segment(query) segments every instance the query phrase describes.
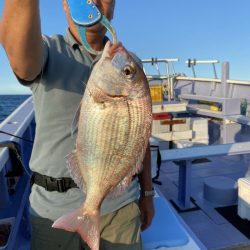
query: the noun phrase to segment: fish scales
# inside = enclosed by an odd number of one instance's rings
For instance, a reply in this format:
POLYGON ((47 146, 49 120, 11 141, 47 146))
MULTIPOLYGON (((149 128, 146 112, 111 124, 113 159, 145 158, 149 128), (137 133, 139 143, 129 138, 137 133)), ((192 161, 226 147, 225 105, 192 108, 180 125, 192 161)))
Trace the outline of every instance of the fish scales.
MULTIPOLYGON (((135 155, 131 153, 131 149, 134 150, 132 145, 126 144, 133 141, 127 139, 132 138, 136 138, 136 136, 141 135, 142 128, 138 126, 138 122, 132 122, 134 121, 138 121, 142 120, 143 115, 145 112, 143 109, 143 104, 141 109, 138 108, 139 105, 136 102, 134 109, 132 104, 123 103, 118 107, 119 104, 113 106, 113 111, 108 110, 107 114, 102 114, 104 113, 100 105, 95 108, 95 112, 90 108, 95 106, 89 99, 86 103, 91 107, 83 107, 83 109, 85 112, 82 117, 87 117, 91 119, 84 123, 90 128, 82 127, 82 129, 89 132, 85 134, 90 137, 81 139, 81 141, 86 141, 90 140, 90 147, 91 149, 88 154, 86 154, 89 159, 89 164, 91 164, 91 159, 95 159, 96 163, 99 159, 101 165, 106 162, 111 163, 115 166, 122 158, 126 159, 128 158, 124 158, 124 153, 128 153, 125 156, 130 157, 128 156, 135 155), (117 112, 119 109, 119 113, 123 113, 120 119, 119 114, 115 116, 113 114, 117 112), (127 131, 129 131, 128 126, 131 126, 130 136, 127 131), (91 115, 91 113, 95 113, 95 116, 91 115), (125 146, 129 148, 126 151, 125 146), (124 115, 125 112, 128 115, 124 115), (121 145, 119 148, 119 142, 121 145), (97 146, 98 150, 95 150, 97 146), (116 152, 111 154, 110 152, 116 152), (111 156, 113 159, 111 162, 111 156), (117 158, 116 162, 114 158, 117 158), (123 153, 121 156, 121 151, 123 153), (122 149, 121 146, 124 146, 122 149)), ((86 157, 85 159, 87 161, 86 157)))
POLYGON ((132 135, 133 129, 128 129, 129 127, 133 128, 135 119, 134 119, 128 104, 124 102, 113 105, 107 105, 105 112, 102 106, 93 104, 90 99, 85 102, 86 106, 83 105, 82 119, 86 119, 84 122, 85 126, 78 130, 81 134, 81 129, 89 131, 85 134, 84 132, 85 138, 80 138, 80 145, 82 141, 87 142, 88 146, 87 151, 82 154, 87 156, 81 160, 85 161, 82 164, 96 168, 98 168, 97 175, 94 177, 96 182, 102 182, 102 187, 105 186, 105 181, 107 181, 111 187, 121 180, 119 174, 123 176, 131 164, 131 159, 132 152, 135 147, 131 144, 132 140, 128 139, 134 137, 136 141, 136 135, 132 135), (110 176, 118 176, 113 178, 114 182, 110 182, 110 176), (122 173, 120 173, 120 169, 115 166, 122 166, 122 173), (93 108, 95 111, 95 117, 92 116, 93 108), (119 114, 115 116, 113 114, 117 112, 119 109, 119 114), (125 164, 128 168, 123 168, 125 164), (94 160, 95 164, 92 164, 94 160), (124 164, 120 164, 121 161, 124 164))
MULTIPOLYGON (((107 112, 102 109, 101 105, 95 105, 95 103, 91 103, 91 99, 84 102, 87 104, 82 106, 83 108, 82 119, 84 120, 82 128, 79 128, 79 133, 81 133, 81 130, 87 130, 89 133, 84 133, 84 137, 79 139, 79 149, 83 147, 83 155, 87 155, 81 160, 85 161, 81 164, 94 167, 103 166, 110 165, 110 163, 117 163, 115 160, 119 154, 119 149, 125 144, 129 137, 126 134, 128 122, 126 116, 123 116, 121 120, 119 116, 112 115, 117 112, 117 108, 121 111, 118 113, 122 113, 121 109, 128 106, 121 107, 121 105, 109 105, 105 108, 107 112), (83 140, 85 143, 82 145, 83 140), (93 165, 93 161, 96 163, 93 165), (95 115, 93 116, 93 112, 95 115)), ((106 170, 102 167, 102 169, 106 170)))

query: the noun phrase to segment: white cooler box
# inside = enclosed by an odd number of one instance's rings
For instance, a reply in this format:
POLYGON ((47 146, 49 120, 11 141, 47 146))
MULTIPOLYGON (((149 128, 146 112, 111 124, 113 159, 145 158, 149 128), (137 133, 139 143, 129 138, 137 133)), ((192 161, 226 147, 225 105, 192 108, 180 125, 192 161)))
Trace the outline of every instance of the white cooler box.
POLYGON ((250 178, 241 178, 239 179, 238 180, 238 214, 242 219, 246 219, 250 220, 250 178))

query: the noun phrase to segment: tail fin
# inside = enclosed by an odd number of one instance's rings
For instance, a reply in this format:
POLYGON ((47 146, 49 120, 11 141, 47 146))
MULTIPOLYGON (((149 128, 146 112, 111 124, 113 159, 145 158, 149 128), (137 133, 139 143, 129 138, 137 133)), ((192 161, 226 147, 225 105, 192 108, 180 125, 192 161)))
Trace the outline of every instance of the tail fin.
POLYGON ((100 238, 100 231, 99 227, 100 219, 100 212, 98 211, 91 211, 91 213, 85 211, 85 210, 81 208, 61 217, 54 222, 52 226, 54 228, 63 229, 67 231, 79 233, 81 237, 88 245, 92 250, 99 250, 100 238))

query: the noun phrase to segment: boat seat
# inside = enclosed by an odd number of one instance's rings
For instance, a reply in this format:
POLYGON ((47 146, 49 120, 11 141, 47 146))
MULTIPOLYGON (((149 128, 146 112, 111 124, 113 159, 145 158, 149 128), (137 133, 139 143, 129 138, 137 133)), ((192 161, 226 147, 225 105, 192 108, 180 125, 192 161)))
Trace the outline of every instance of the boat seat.
POLYGON ((188 243, 189 239, 187 234, 180 222, 174 213, 174 212, 168 203, 164 198, 159 197, 155 197, 154 200, 155 211, 155 215, 152 223, 150 227, 141 233, 142 238, 143 246, 143 250, 153 250, 153 249, 173 247, 186 245, 188 243))

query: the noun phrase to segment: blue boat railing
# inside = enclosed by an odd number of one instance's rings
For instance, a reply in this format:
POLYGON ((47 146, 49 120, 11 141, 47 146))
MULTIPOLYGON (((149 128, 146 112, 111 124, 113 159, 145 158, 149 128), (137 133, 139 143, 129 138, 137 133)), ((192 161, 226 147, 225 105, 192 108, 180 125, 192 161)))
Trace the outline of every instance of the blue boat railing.
POLYGON ((30 174, 29 163, 35 132, 35 126, 33 106, 33 101, 31 96, 0 124, 0 223, 9 219, 12 223, 11 228, 11 232, 5 249, 29 249, 29 240, 30 232, 29 234, 28 211, 29 207, 28 199, 30 191, 30 186, 29 182, 30 174), (24 170, 22 173, 18 173, 17 167, 18 163, 22 165, 24 170), (14 144, 16 148, 11 148, 14 144))

